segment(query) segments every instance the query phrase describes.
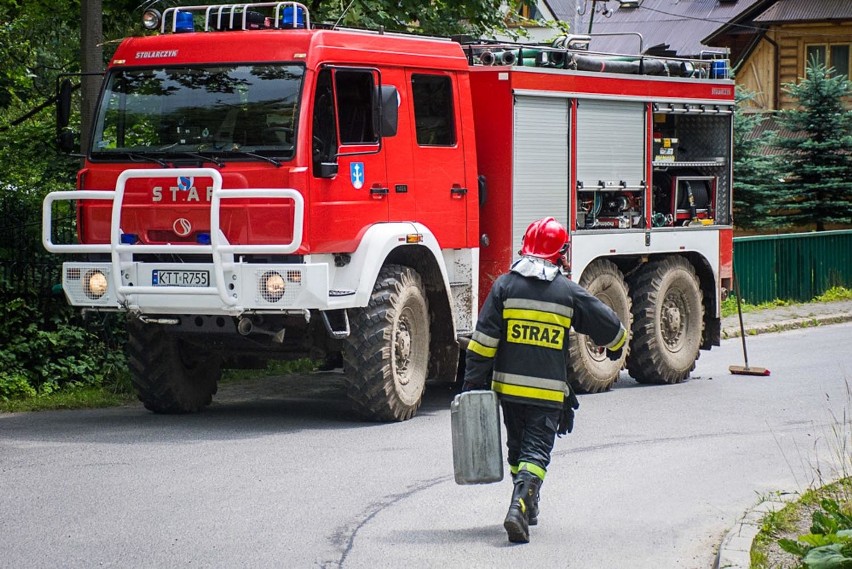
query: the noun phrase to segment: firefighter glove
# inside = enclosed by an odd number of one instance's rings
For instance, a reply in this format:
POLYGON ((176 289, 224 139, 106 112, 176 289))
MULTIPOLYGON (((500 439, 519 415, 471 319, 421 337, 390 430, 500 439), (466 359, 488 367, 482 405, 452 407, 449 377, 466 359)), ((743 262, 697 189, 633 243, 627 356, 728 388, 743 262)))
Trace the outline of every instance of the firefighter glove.
POLYGON ((575 410, 579 408, 579 402, 572 389, 564 399, 563 406, 560 413, 557 429, 557 436, 561 437, 563 435, 572 432, 573 428, 575 414, 575 410))
POLYGON ((617 361, 621 358, 623 351, 623 347, 622 347, 617 350, 614 351, 610 350, 606 350, 606 354, 608 358, 609 359, 613 361, 617 361))

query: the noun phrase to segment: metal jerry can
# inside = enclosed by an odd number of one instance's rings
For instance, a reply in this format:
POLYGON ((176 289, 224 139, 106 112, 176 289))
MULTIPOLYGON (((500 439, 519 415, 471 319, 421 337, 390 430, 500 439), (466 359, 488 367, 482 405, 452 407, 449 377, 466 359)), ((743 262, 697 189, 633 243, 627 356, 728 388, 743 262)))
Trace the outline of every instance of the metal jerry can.
POLYGON ((451 416, 453 459, 456 483, 462 485, 491 483, 501 481, 503 477, 503 469, 500 422, 497 394, 490 390, 476 390, 457 394, 451 405, 451 416))

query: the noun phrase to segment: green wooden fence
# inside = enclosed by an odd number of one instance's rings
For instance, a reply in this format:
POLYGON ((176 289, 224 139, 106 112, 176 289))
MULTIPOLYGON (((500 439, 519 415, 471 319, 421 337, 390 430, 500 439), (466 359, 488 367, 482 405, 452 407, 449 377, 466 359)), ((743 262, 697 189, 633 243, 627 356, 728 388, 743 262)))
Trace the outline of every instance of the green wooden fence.
POLYGON ((809 301, 834 286, 852 287, 852 230, 762 236, 734 237, 734 269, 741 288, 743 300, 755 304, 774 300, 809 301))

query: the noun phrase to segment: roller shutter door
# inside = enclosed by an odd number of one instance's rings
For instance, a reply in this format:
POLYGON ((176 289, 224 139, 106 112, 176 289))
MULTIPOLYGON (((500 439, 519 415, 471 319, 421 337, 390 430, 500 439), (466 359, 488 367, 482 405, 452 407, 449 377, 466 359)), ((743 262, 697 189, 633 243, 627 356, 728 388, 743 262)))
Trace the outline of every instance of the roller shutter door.
POLYGON ((552 216, 568 227, 568 181, 569 155, 568 148, 569 108, 568 99, 548 97, 516 96, 514 112, 513 191, 513 255, 517 256, 525 230, 531 222, 542 217, 552 216))
POLYGON ((645 178, 645 161, 644 156, 645 134, 645 105, 640 102, 586 100, 578 101, 577 122, 577 179, 587 189, 593 188, 603 181, 609 186, 617 187, 622 181, 626 182, 628 187, 638 188, 645 178))

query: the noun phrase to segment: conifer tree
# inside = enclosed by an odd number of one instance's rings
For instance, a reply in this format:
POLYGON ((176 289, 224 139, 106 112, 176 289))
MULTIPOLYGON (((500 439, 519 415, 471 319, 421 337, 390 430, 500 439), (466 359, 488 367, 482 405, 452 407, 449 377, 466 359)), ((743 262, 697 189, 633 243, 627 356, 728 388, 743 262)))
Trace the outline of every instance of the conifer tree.
POLYGON ((778 183, 777 166, 771 155, 766 152, 771 133, 755 134, 766 117, 759 113, 746 113, 747 102, 754 98, 754 93, 737 86, 736 97, 737 105, 733 123, 733 189, 734 223, 739 228, 749 229, 776 225, 779 221, 774 214, 774 201, 778 193, 778 183))
POLYGON ((849 80, 816 60, 811 60, 806 71, 806 77, 797 84, 785 84, 784 89, 799 103, 797 108, 780 112, 778 119, 780 125, 788 134, 778 131, 773 144, 782 151, 785 181, 779 195, 779 213, 783 214, 789 225, 815 227, 818 232, 824 230, 829 223, 852 224, 852 112, 844 108, 843 98, 852 95, 849 80))

